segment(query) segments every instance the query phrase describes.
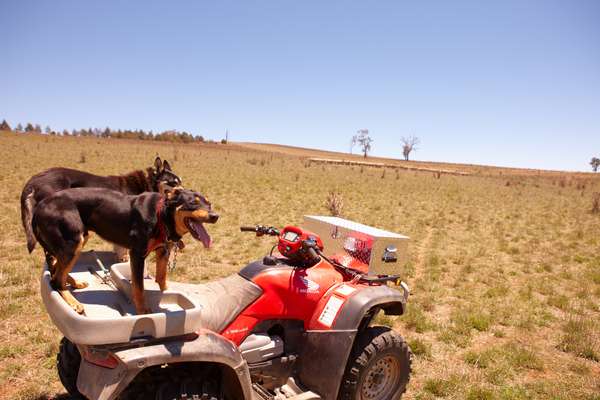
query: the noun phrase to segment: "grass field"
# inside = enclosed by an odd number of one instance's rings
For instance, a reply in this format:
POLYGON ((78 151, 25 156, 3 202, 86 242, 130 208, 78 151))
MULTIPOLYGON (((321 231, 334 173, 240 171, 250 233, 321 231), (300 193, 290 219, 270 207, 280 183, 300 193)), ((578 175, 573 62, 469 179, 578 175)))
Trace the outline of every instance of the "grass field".
MULTIPOLYGON (((207 195, 222 218, 209 229, 215 244, 208 252, 189 240, 170 279, 199 282, 230 274, 267 252, 272 242, 240 234, 237 226, 259 223, 281 225, 301 222, 303 214, 327 214, 325 200, 330 191, 339 192, 344 202, 343 217, 411 236, 410 257, 404 279, 412 289, 408 313, 400 318, 380 317, 377 322, 391 326, 406 336, 415 354, 414 371, 405 399, 600 399, 600 214, 591 214, 593 193, 600 192, 600 175, 534 172, 471 166, 472 177, 436 176, 430 173, 341 166, 306 166, 303 159, 310 151, 288 151, 278 147, 242 145, 176 145, 146 142, 16 135, 0 133, 0 155, 2 162, 0 210, 0 399, 48 399, 63 394, 54 366, 60 335, 46 314, 39 295, 38 283, 43 255, 39 249, 28 255, 19 217, 19 195, 26 180, 35 173, 52 166, 66 166, 101 174, 115 174, 150 166, 156 154, 169 160, 186 185, 207 195)), ((95 237, 87 248, 109 248, 95 237)))

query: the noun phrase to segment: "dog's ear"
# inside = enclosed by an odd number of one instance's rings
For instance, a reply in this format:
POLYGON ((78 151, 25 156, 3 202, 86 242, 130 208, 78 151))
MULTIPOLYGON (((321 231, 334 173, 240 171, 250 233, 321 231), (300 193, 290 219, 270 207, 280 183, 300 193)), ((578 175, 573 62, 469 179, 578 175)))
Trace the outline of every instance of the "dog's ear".
POLYGON ((163 163, 160 157, 158 155, 155 160, 154 165, 156 172, 159 173, 163 168, 163 163))
POLYGON ((164 170, 172 171, 171 167, 167 160, 164 160, 163 165, 164 170))

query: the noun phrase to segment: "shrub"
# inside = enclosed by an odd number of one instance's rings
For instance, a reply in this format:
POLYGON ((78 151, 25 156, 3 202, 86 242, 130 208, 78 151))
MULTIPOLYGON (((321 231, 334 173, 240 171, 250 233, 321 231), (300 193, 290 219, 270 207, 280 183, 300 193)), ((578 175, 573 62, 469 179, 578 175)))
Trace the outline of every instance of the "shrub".
POLYGON ((328 195, 325 202, 326 207, 332 215, 337 217, 341 215, 343 208, 343 199, 341 194, 333 191, 331 191, 328 195))

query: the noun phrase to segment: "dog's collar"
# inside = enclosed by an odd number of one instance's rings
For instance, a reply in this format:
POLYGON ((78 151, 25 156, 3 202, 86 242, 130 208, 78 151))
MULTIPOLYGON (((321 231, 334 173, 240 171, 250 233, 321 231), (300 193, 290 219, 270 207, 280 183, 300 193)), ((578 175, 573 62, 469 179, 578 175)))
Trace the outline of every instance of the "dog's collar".
POLYGON ((169 242, 174 242, 180 239, 176 234, 177 237, 171 237, 170 231, 166 223, 165 218, 164 207, 165 199, 162 195, 159 200, 156 204, 156 212, 157 222, 155 226, 154 233, 150 240, 148 244, 147 253, 148 254, 153 251, 169 242))

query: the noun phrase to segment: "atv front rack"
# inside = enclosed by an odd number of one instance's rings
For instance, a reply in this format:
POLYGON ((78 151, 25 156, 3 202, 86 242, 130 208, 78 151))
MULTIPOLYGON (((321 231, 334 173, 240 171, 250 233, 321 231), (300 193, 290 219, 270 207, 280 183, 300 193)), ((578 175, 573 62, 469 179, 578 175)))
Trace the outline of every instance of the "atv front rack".
POLYGON ((162 293, 152 279, 145 279, 145 294, 147 305, 153 312, 150 314, 136 315, 131 299, 130 268, 128 263, 115 263, 115 253, 94 251, 82 253, 71 273, 76 280, 88 282, 88 287, 72 291, 74 297, 84 306, 85 314, 81 315, 76 313, 50 285, 50 273, 45 265, 41 280, 41 293, 46 308, 53 322, 68 339, 75 343, 86 345, 101 345, 123 343, 142 338, 161 338, 185 335, 196 331, 201 328, 201 317, 202 307, 192 297, 180 290, 167 290, 162 293), (103 272, 102 265, 110 265, 110 273, 103 272))

